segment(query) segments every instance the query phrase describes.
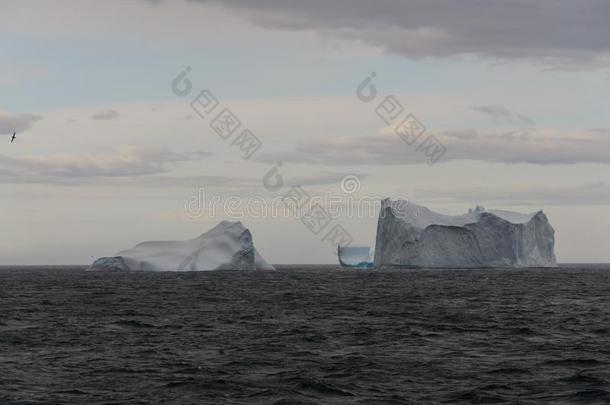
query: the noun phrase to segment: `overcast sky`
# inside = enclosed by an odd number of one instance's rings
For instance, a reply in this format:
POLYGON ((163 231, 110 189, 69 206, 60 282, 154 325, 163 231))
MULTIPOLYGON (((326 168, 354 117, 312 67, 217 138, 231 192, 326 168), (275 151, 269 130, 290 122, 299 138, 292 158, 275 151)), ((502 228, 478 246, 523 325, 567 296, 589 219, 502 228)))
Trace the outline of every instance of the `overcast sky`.
MULTIPOLYGON (((188 216, 184 208, 204 188, 206 199, 274 199, 298 184, 312 196, 333 196, 343 201, 382 197, 405 198, 447 213, 461 213, 475 206, 531 212, 543 209, 555 227, 557 259, 566 262, 610 261, 610 3, 604 0, 491 1, 487 0, 205 0, 55 1, 0 1, 0 203, 0 264, 88 264, 93 258, 112 254, 144 240, 189 239, 205 231, 223 219, 239 219, 252 230, 257 248, 272 263, 335 263, 334 248, 294 217, 268 218, 247 213, 246 207, 188 216), (209 125, 214 116, 200 118, 190 103, 205 88, 218 99, 220 109, 228 108, 263 144, 250 159, 245 160, 233 138, 224 141, 209 125), (383 122, 376 107, 389 95, 402 104, 401 118, 412 114, 427 130, 411 145, 395 133, 396 122, 383 122), (417 144, 432 135, 446 147, 446 152, 432 167, 417 144), (277 190, 266 189, 261 182, 278 161, 284 186, 277 190), (190 93, 181 96, 172 90, 172 81, 189 66, 190 93), (358 86, 371 76, 377 98, 367 103, 357 96, 358 86), (356 189, 346 190, 342 178, 356 179, 356 189)), ((342 225, 359 244, 373 244, 377 215, 354 218, 343 210, 329 226, 342 225)))

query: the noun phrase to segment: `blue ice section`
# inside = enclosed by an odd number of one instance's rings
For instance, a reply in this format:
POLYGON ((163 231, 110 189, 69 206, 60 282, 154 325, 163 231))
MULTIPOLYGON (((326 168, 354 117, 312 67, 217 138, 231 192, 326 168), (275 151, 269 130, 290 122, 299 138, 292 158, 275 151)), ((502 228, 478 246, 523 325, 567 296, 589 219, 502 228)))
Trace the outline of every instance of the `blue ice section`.
POLYGON ((338 253, 339 263, 344 267, 367 268, 373 267, 373 258, 370 247, 366 246, 352 246, 344 247, 338 246, 338 253))

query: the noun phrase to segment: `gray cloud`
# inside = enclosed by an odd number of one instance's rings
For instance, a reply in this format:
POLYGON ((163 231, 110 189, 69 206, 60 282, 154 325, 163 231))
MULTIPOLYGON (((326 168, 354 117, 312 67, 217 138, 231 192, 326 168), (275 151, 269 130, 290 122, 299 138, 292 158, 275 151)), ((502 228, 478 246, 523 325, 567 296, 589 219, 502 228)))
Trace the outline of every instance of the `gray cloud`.
MULTIPOLYGON (((175 187, 179 188, 201 186, 223 188, 247 193, 258 192, 263 189, 262 177, 233 177, 209 175, 190 175, 174 176, 171 172, 183 163, 198 161, 212 155, 203 151, 180 153, 163 148, 137 148, 129 145, 110 155, 68 155, 28 158, 17 158, 0 155, 0 183, 25 184, 98 185, 122 187, 143 187, 147 188, 162 187, 175 187)), ((285 185, 318 186, 333 184, 339 184, 345 173, 327 172, 327 171, 292 177, 285 176, 285 185)), ((367 178, 367 174, 358 174, 361 179, 367 178)))
POLYGON ((110 120, 115 119, 121 116, 121 114, 114 110, 109 109, 105 111, 94 114, 90 117, 91 119, 96 120, 110 120))
MULTIPOLYGON (((319 173, 306 175, 307 176, 300 176, 287 179, 287 183, 292 186, 313 186, 330 185, 335 184, 339 185, 342 179, 348 174, 355 175, 350 173, 322 172, 319 173)), ((360 179, 364 179, 369 176, 365 174, 354 174, 360 179)))
POLYGON ((180 163, 196 159, 201 155, 197 153, 179 153, 161 148, 146 148, 126 147, 111 155, 97 155, 91 156, 69 155, 29 158, 17 158, 0 155, 0 181, 11 183, 68 182, 81 182, 87 179, 99 177, 116 177, 152 175, 167 172, 180 163))
POLYGON ((495 189, 490 187, 475 189, 439 189, 417 190, 413 193, 423 200, 441 199, 445 202, 450 201, 471 203, 475 201, 485 204, 511 206, 536 206, 540 207, 552 205, 610 205, 610 184, 603 182, 599 182, 565 187, 537 187, 502 189, 495 189))
POLYGON ((11 135, 15 132, 21 132, 30 129, 33 123, 44 118, 39 115, 26 113, 22 114, 13 114, 0 110, 0 134, 7 134, 11 135))
MULTIPOLYGON (((448 131, 435 135, 447 148, 447 152, 438 163, 458 160, 471 160, 495 163, 526 163, 543 165, 550 164, 610 163, 610 129, 601 129, 569 134, 553 134, 547 130, 536 129, 528 132, 509 132, 496 134, 482 135, 476 130, 448 131)), ((395 134, 373 136, 333 138, 301 144, 291 151, 262 155, 258 161, 271 163, 281 160, 287 162, 321 164, 332 166, 351 165, 404 165, 425 163, 425 155, 416 151, 416 146, 408 146, 395 134)))
POLYGON ((504 106, 500 105, 489 105, 487 106, 476 106, 472 109, 491 118, 494 122, 499 123, 504 123, 514 125, 534 125, 533 119, 523 114, 513 112, 504 106))
POLYGON ((415 58, 433 56, 469 55, 473 54, 499 58, 527 58, 581 65, 585 63, 607 61, 610 53, 610 23, 610 3, 605 0, 539 0, 534 2, 529 0, 495 1, 481 0, 378 0, 373 2, 368 0, 261 0, 254 2, 250 0, 192 0, 206 3, 218 3, 235 9, 257 24, 267 27, 290 30, 316 30, 327 35, 358 40, 384 49, 391 52, 415 58))

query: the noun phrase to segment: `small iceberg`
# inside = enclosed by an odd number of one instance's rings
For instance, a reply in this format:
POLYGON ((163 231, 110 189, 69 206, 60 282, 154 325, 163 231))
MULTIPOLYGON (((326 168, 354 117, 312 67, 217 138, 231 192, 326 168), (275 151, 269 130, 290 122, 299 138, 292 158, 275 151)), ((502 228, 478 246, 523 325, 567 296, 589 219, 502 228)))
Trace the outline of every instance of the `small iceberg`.
POLYGON ((373 261, 373 255, 369 246, 348 246, 344 247, 338 246, 338 256, 339 262, 342 267, 359 268, 372 268, 374 264, 373 261))

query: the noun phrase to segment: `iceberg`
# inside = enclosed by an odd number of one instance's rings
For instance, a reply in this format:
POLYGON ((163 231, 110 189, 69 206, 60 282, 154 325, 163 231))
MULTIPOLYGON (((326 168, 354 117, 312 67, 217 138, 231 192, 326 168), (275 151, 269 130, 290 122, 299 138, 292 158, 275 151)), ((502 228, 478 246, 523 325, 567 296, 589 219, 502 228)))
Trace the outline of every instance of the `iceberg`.
POLYGON ((346 246, 344 247, 338 246, 338 257, 340 265, 344 267, 367 268, 373 267, 373 257, 370 251, 370 247, 366 246, 346 246))
POLYGON ((405 200, 394 200, 386 199, 382 201, 377 230, 374 262, 376 267, 451 267, 462 268, 485 267, 557 267, 554 249, 554 230, 542 210, 531 214, 525 214, 500 210, 488 210, 480 206, 469 210, 467 214, 453 216, 441 214, 424 207, 405 200))
POLYGON ((194 239, 185 241, 165 241, 143 242, 130 249, 117 253, 115 257, 104 257, 97 259, 87 270, 146 271, 198 271, 227 269, 238 270, 274 270, 273 266, 266 262, 254 247, 251 232, 240 222, 222 221, 216 227, 194 239))

